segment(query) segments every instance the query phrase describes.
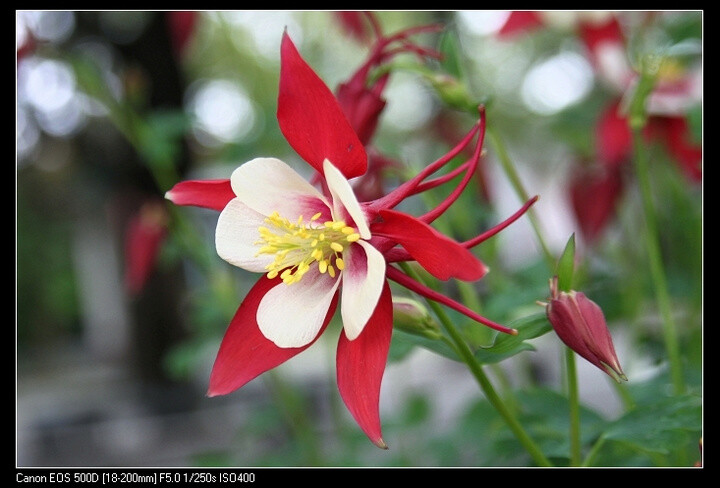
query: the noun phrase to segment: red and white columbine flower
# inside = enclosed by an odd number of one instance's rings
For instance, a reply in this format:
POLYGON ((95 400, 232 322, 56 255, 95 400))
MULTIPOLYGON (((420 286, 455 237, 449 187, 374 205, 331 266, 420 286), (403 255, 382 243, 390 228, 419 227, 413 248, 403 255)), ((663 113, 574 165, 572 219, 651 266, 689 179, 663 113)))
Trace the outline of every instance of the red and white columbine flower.
POLYGON ((221 211, 216 230, 216 248, 221 258, 243 269, 264 274, 246 296, 227 329, 211 373, 209 396, 231 393, 264 372, 275 367, 309 347, 322 334, 336 311, 339 298, 343 329, 337 346, 337 381, 340 394, 357 423, 375 444, 385 449, 379 417, 379 395, 393 327, 393 307, 388 278, 424 296, 450 307, 488 326, 507 333, 517 332, 488 320, 459 303, 415 281, 391 264, 403 261, 416 261, 438 279, 478 280, 488 270, 469 250, 519 218, 537 199, 533 198, 509 219, 473 239, 459 243, 437 232, 429 224, 455 201, 471 179, 480 157, 485 126, 484 111, 479 121, 455 148, 392 192, 376 200, 359 203, 348 180, 365 173, 368 159, 364 148, 329 89, 302 58, 286 33, 281 45, 281 69, 277 117, 282 132, 295 151, 320 174, 319 189, 307 182, 285 163, 275 158, 258 158, 239 166, 229 180, 189 181, 179 183, 166 194, 175 204, 200 206, 221 211), (419 218, 392 209, 408 197, 436 187, 462 175, 462 179, 442 203, 419 218), (467 147, 478 134, 478 142, 471 158, 454 170, 432 179, 428 179, 467 147))

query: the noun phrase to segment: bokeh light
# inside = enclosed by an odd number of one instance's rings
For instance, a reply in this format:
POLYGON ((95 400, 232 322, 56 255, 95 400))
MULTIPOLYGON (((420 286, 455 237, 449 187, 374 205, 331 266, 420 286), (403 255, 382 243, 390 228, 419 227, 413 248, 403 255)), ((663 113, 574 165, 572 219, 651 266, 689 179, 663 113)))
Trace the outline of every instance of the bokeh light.
POLYGON ((592 68, 584 57, 579 54, 567 50, 532 66, 526 75, 522 83, 521 92, 523 100, 529 109, 541 115, 550 115, 558 112, 582 100, 591 91, 594 80, 594 76, 592 68))
POLYGON ((226 80, 214 79, 212 80, 200 80, 188 89, 189 95, 187 104, 189 113, 193 116, 194 124, 194 134, 198 141, 207 146, 215 147, 233 142, 241 143, 251 136, 258 120, 257 109, 240 84, 226 80))

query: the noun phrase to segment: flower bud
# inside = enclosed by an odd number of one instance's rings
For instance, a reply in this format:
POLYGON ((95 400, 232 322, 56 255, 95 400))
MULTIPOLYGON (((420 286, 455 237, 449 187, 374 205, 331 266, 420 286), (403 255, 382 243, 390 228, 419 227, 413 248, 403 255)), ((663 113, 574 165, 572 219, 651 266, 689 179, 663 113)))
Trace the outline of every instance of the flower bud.
POLYGON ((412 299, 393 297, 393 321, 394 327, 405 332, 423 336, 432 339, 439 339, 441 336, 440 328, 424 306, 420 303, 412 299))
POLYGON ((438 73, 430 73, 425 75, 426 79, 430 82, 437 93, 444 102, 451 107, 463 110, 475 110, 479 104, 471 95, 468 90, 467 86, 456 78, 446 74, 438 73))
POLYGON ((344 113, 363 145, 369 144, 376 130, 380 116, 386 105, 386 101, 380 96, 385 86, 385 81, 377 83, 371 88, 366 87, 364 77, 353 77, 349 82, 341 84, 337 90, 337 99, 344 113))
POLYGON ((607 327, 603 312, 598 305, 586 297, 584 293, 572 290, 568 292, 557 292, 557 276, 551 280, 551 300, 546 309, 547 316, 553 328, 562 341, 575 352, 617 380, 628 380, 622 370, 615 352, 611 336, 607 327))

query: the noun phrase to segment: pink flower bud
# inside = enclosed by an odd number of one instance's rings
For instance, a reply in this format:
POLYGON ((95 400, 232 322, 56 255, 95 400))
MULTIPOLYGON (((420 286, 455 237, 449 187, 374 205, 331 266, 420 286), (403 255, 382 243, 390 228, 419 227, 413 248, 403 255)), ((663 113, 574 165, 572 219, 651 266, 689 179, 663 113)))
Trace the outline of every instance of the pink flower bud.
POLYGON ((602 310, 596 303, 586 297, 584 293, 572 290, 568 292, 557 292, 557 276, 550 281, 552 299, 546 308, 548 318, 556 333, 565 344, 578 354, 599 368, 607 373, 617 381, 627 379, 620 366, 602 310))

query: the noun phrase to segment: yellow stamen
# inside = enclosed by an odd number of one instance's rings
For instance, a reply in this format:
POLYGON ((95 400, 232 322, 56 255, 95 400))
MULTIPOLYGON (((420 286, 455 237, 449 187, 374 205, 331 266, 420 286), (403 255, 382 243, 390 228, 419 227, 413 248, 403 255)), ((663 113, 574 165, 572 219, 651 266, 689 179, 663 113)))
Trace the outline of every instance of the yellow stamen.
POLYGON ((301 214, 296 221, 291 221, 280 216, 279 212, 274 212, 265 219, 265 225, 258 227, 259 240, 254 243, 258 248, 256 255, 273 255, 272 261, 265 266, 268 278, 272 279, 279 276, 288 285, 299 282, 316 262, 320 273, 327 273, 333 278, 346 267, 340 253, 353 243, 359 240, 360 236, 353 227, 349 226, 343 221, 327 220, 320 227, 316 222, 323 214, 319 212, 312 216, 307 223, 301 214))

